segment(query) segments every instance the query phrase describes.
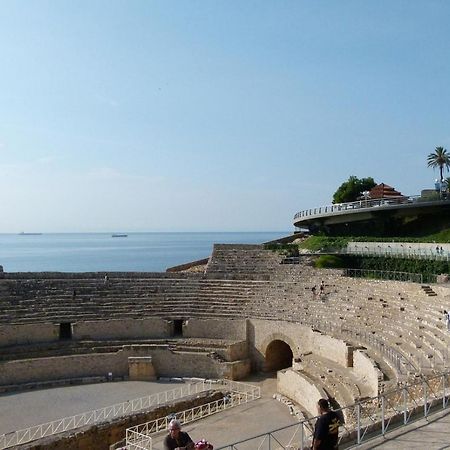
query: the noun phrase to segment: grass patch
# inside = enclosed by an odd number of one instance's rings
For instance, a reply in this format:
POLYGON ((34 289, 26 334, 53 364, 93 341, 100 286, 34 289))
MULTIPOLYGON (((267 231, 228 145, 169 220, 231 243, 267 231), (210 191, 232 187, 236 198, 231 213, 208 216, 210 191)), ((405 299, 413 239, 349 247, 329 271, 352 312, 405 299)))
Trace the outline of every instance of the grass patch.
POLYGON ((316 260, 314 264, 316 268, 342 268, 346 267, 344 262, 340 257, 332 255, 320 255, 316 260))

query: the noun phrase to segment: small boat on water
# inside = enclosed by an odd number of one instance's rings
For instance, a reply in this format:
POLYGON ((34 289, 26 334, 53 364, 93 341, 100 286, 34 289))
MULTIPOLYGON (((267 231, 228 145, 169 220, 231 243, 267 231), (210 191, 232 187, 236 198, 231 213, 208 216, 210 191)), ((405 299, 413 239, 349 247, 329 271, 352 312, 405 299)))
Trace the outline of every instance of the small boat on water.
POLYGON ((120 238, 129 237, 127 236, 129 235, 120 233, 116 233, 111 235, 113 236, 111 237, 115 238, 119 238, 120 236, 120 238))

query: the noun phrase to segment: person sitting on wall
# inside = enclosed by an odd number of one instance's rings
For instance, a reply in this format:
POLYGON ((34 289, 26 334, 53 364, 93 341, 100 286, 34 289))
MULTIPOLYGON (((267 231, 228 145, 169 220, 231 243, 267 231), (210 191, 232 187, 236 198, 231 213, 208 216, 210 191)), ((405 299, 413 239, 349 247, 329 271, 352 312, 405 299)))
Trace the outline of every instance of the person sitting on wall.
POLYGON ((194 442, 190 437, 188 433, 181 431, 181 425, 179 421, 175 419, 170 421, 168 429, 169 429, 169 434, 165 437, 164 442, 164 450, 194 450, 194 442))
POLYGON ((312 446, 312 450, 338 450, 338 433, 341 423, 336 412, 330 410, 330 406, 327 399, 319 399, 317 406, 318 412, 320 416, 317 420, 315 427, 312 446))

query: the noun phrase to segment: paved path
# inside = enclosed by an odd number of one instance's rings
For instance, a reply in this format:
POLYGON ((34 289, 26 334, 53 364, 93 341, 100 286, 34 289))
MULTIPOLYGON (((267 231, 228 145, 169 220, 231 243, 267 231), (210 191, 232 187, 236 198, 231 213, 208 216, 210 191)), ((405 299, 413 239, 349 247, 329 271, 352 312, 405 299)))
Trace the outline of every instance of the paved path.
MULTIPOLYGON (((122 382, 62 387, 0 395, 0 434, 9 432, 110 405, 154 393, 176 388, 181 385, 177 383, 122 382)), ((276 375, 269 376, 255 376, 245 381, 261 387, 262 398, 258 400, 209 417, 200 421, 187 425, 184 429, 189 432, 194 440, 198 440, 204 437, 214 443, 216 447, 297 422, 290 414, 286 406, 273 399, 272 395, 276 390, 276 375)), ((155 450, 161 450, 163 434, 156 438, 155 450)))
MULTIPOLYGON (((261 387, 261 399, 231 409, 187 425, 182 429, 188 432, 194 441, 204 438, 211 442, 215 448, 240 440, 246 439, 265 432, 299 422, 289 414, 287 406, 273 399, 272 395, 276 390, 276 375, 267 378, 263 376, 255 376, 245 381, 261 387)), ((165 433, 155 436, 153 450, 162 450, 162 443, 165 433)), ((239 449, 255 450, 255 441, 250 444, 239 446, 239 449)))
POLYGON ((359 447, 362 450, 376 449, 383 450, 439 450, 450 449, 450 410, 448 410, 432 415, 427 420, 423 419, 393 432, 388 434, 386 438, 380 438, 359 447))
POLYGON ((6 433, 81 413, 123 402, 155 393, 178 388, 181 384, 170 382, 113 382, 111 383, 103 383, 62 387, 5 394, 0 396, 0 434, 6 433))

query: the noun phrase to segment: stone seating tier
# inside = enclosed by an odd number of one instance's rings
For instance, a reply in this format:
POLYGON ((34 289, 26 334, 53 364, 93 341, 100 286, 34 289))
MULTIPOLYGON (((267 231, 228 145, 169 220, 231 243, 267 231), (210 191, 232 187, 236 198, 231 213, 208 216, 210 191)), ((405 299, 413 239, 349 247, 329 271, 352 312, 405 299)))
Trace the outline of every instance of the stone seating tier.
MULTIPOLYGON (((429 297, 418 284, 347 278, 341 277, 337 271, 316 270, 306 264, 294 266, 280 264, 281 256, 258 247, 244 248, 229 246, 216 246, 205 277, 189 278, 113 277, 106 283, 97 278, 20 278, 0 280, 0 323, 75 322, 89 320, 158 317, 170 319, 201 318, 241 319, 246 317, 260 319, 291 321, 311 325, 324 333, 336 336, 356 346, 365 345, 368 354, 384 373, 389 384, 405 377, 379 349, 362 339, 363 335, 374 336, 388 348, 393 348, 424 373, 438 371, 447 365, 450 334, 445 330, 441 312, 449 295, 447 287, 431 286, 437 296, 429 297), (311 289, 314 285, 319 286, 323 280, 325 284, 324 295, 313 295, 311 289)), ((356 397, 357 390, 345 385, 345 377, 338 369, 327 375, 326 384, 337 389, 334 395, 347 402, 349 395, 356 397)), ((311 364, 311 376, 320 372, 316 362, 311 364)), ((355 384, 363 397, 363 387, 355 384)))

